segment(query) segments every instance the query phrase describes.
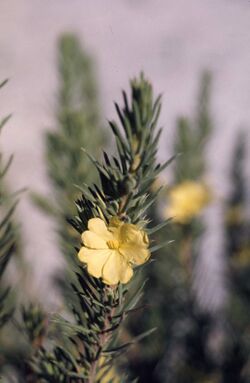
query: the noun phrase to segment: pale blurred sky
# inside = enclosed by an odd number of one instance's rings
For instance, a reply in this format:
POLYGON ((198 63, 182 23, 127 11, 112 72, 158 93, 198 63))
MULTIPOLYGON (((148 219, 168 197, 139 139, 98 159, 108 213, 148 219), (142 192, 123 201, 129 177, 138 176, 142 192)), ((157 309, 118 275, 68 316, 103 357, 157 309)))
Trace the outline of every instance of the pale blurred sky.
MULTIPOLYGON (((103 113, 108 119, 114 116, 113 100, 119 100, 122 87, 128 89, 128 80, 143 70, 152 82, 156 91, 164 94, 161 123, 165 128, 160 150, 160 157, 164 158, 170 145, 175 119, 180 113, 190 115, 195 105, 199 75, 203 69, 210 69, 214 75, 214 80, 212 105, 217 129, 209 148, 210 167, 208 176, 220 197, 228 191, 227 182, 228 160, 239 126, 250 127, 250 1, 246 0, 104 0, 0 0, 0 80, 9 77, 11 81, 0 94, 1 117, 12 111, 13 117, 1 136, 5 154, 16 153, 10 179, 13 190, 22 187, 44 191, 48 190, 43 161, 43 131, 53 124, 53 115, 57 88, 56 65, 56 44, 58 36, 64 31, 77 32, 83 44, 96 59, 103 113)), ((43 287, 48 275, 59 263, 58 252, 55 248, 53 226, 32 207, 27 197, 23 197, 18 211, 23 227, 27 257, 35 263, 34 274, 38 286, 43 287)), ((217 248, 219 228, 215 226, 210 244, 217 248)))

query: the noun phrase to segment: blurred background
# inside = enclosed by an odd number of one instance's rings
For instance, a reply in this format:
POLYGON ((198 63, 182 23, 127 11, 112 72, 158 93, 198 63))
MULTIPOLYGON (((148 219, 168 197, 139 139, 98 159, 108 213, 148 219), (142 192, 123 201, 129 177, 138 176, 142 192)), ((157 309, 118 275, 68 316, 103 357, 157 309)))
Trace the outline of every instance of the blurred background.
MULTIPOLYGON (((163 280, 170 270, 167 286, 162 281, 156 265, 149 273, 153 281, 151 294, 163 298, 162 308, 174 307, 170 319, 164 310, 158 317, 165 318, 159 326, 167 338, 171 329, 177 329, 169 347, 158 346, 134 365, 131 357, 131 370, 142 376, 146 362, 161 382, 166 358, 170 373, 166 382, 216 382, 219 365, 228 370, 227 358, 215 363, 216 357, 207 359, 205 349, 212 350, 218 356, 223 330, 225 304, 230 300, 231 286, 242 286, 243 306, 249 303, 248 267, 250 263, 249 247, 250 181, 249 153, 250 141, 250 3, 246 0, 182 0, 176 1, 131 0, 98 2, 75 0, 8 0, 0 3, 0 52, 1 58, 0 79, 10 78, 9 82, 0 95, 1 115, 13 113, 11 121, 3 131, 1 149, 6 156, 14 152, 15 158, 8 176, 9 187, 14 190, 27 187, 18 208, 17 220, 22 222, 22 245, 25 258, 32 267, 33 288, 30 294, 50 303, 57 302, 57 296, 51 292, 52 277, 63 261, 56 240, 58 229, 54 222, 34 205, 45 205, 37 194, 31 198, 31 192, 47 195, 53 195, 53 184, 63 185, 52 178, 59 169, 50 170, 56 161, 50 151, 56 153, 55 140, 45 132, 55 132, 63 125, 62 110, 67 107, 64 91, 67 87, 68 76, 65 66, 81 48, 87 57, 82 76, 91 77, 95 84, 93 88, 88 84, 97 113, 99 125, 104 137, 97 141, 109 147, 107 120, 115 118, 114 100, 121 101, 121 89, 129 90, 129 80, 142 71, 152 83, 156 94, 160 93, 164 96, 159 125, 164 127, 158 158, 163 161, 178 151, 184 155, 169 167, 158 183, 167 184, 169 192, 163 193, 159 206, 151 212, 153 219, 160 222, 165 216, 178 215, 173 205, 183 204, 184 214, 163 238, 175 239, 180 246, 174 245, 167 251, 180 260, 176 263, 169 255, 163 280), (185 358, 185 349, 198 363, 199 374, 184 379, 188 372, 177 374, 174 353, 191 365, 185 358), (227 260, 236 253, 241 255, 236 266, 227 260), (177 297, 175 303, 170 299, 173 288, 177 297), (195 351, 188 348, 196 343, 195 351), (186 204, 182 199, 191 198, 186 204), (190 321, 183 323, 183 317, 190 321)), ((239 360, 237 366, 248 365, 242 359, 241 342, 234 332, 234 340, 229 360, 239 360)), ((84 146, 93 148, 90 134, 92 127, 90 122, 84 146)), ((237 380, 233 375, 232 380, 222 374, 225 382, 248 382, 248 380, 237 380)), ((148 318, 149 324, 157 321, 156 314, 148 318)), ((132 323, 130 330, 136 333, 138 329, 132 323)), ((241 330, 248 324, 244 318, 241 330)))

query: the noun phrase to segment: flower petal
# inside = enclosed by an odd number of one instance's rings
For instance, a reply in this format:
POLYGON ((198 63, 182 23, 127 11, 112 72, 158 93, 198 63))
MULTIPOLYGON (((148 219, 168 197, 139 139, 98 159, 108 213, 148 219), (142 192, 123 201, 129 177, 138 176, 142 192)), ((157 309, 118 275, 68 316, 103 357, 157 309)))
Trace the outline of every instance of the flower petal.
POLYGON ((120 230, 120 234, 121 242, 124 243, 133 243, 138 246, 148 246, 149 241, 147 235, 144 231, 139 229, 136 225, 130 224, 125 224, 121 226, 120 230))
POLYGON ((132 243, 133 244, 125 244, 119 248, 120 253, 124 256, 127 261, 135 265, 140 265, 144 263, 149 259, 150 255, 150 251, 146 247, 138 246, 137 245, 132 243))
POLYGON ((124 284, 128 283, 131 278, 132 278, 133 274, 133 270, 131 266, 127 263, 126 264, 126 265, 122 270, 120 274, 120 282, 124 284))
POLYGON ((86 230, 88 231, 84 231, 82 235, 82 239, 85 246, 92 249, 107 249, 108 247, 105 239, 101 236, 92 231, 86 230))
POLYGON ((131 224, 124 223, 121 227, 120 230, 120 234, 121 242, 133 242, 137 240, 137 237, 139 233, 139 231, 137 227, 135 225, 131 224))
POLYGON ((97 278, 100 278, 102 274, 102 270, 105 264, 110 256, 112 252, 112 250, 107 249, 103 250, 99 250, 89 249, 85 247, 82 247, 79 252, 78 255, 79 260, 87 264, 88 273, 97 278))
POLYGON ((88 221, 88 227, 89 231, 93 232, 97 234, 107 241, 107 240, 112 239, 112 234, 109 232, 107 227, 105 223, 102 219, 98 218, 93 218, 88 221))
POLYGON ((111 285, 114 285, 118 283, 119 281, 119 263, 120 257, 119 253, 115 250, 113 250, 112 253, 103 267, 102 272, 102 276, 104 283, 111 285))
POLYGON ((114 285, 120 283, 118 282, 126 283, 130 280, 133 274, 133 271, 131 267, 122 256, 118 251, 113 251, 112 253, 105 264, 102 271, 102 276, 104 283, 111 285, 114 285))

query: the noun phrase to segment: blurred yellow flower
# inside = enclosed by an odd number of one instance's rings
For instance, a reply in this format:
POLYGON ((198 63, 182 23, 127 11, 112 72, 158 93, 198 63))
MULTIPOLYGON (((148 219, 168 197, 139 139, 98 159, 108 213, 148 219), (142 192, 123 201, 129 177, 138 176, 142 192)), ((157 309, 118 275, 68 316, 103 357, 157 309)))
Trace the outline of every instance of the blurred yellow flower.
POLYGON ((147 234, 135 225, 123 222, 117 218, 111 219, 108 228, 102 219, 98 218, 93 218, 88 221, 88 230, 84 231, 82 235, 83 245, 78 254, 79 261, 86 263, 89 274, 97 278, 102 278, 103 282, 109 285, 115 285, 119 283, 127 283, 131 278, 133 274, 133 266, 142 264, 146 262, 150 255, 148 247, 149 243, 147 234))
POLYGON ((207 186, 199 182, 191 181, 184 181, 171 189, 169 193, 169 205, 166 210, 166 215, 172 217, 174 221, 182 224, 187 223, 193 218, 198 215, 203 208, 208 204, 211 199, 211 194, 207 186))

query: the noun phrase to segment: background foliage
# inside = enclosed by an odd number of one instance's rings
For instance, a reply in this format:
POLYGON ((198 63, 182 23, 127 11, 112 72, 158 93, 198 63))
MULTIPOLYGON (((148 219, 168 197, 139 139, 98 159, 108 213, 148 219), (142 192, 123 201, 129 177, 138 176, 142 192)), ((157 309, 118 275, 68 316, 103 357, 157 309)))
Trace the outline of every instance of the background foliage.
MULTIPOLYGON (((224 203, 224 227, 226 242, 224 257, 227 281, 227 299, 222 310, 215 312, 201 304, 201 283, 197 284, 197 266, 202 255, 202 240, 206 233, 206 224, 202 213, 218 197, 208 181, 206 150, 215 128, 210 104, 211 90, 211 75, 206 72, 202 76, 193 118, 179 117, 176 124, 172 152, 177 155, 171 166, 171 177, 166 187, 161 190, 162 179, 158 174, 171 162, 167 159, 163 166, 158 165, 156 156, 160 133, 156 128, 160 107, 160 98, 154 99, 150 85, 143 76, 131 83, 131 99, 123 92, 123 106, 115 105, 118 121, 109 123, 116 142, 116 152, 111 155, 105 150, 100 161, 100 150, 110 137, 103 127, 93 61, 73 35, 63 35, 58 43, 58 92, 55 129, 45 135, 46 161, 52 193, 44 198, 38 191, 32 193, 33 202, 53 220, 57 236, 56 240, 64 260, 64 269, 55 274, 55 286, 63 295, 63 308, 59 314, 51 316, 38 302, 17 303, 4 276, 6 267, 16 248, 17 235, 13 217, 15 206, 14 198, 8 197, 2 182, 10 162, 1 165, 1 197, 0 252, 0 281, 1 373, 8 382, 120 382, 124 381, 182 383, 245 383, 250 382, 249 290, 250 256, 250 225, 247 208, 249 199, 245 174, 248 152, 245 132, 239 136, 232 159, 230 181, 232 185, 230 197, 224 203), (118 215, 147 229, 153 244, 151 261, 137 272, 135 280, 127 286, 123 286, 111 291, 99 280, 91 277, 77 264, 75 248, 79 248, 79 236, 86 227, 88 218, 101 215, 108 221, 111 216, 118 215), (172 202, 171 196, 177 186, 182 190, 180 206, 188 206, 189 213, 184 221, 170 220, 169 212, 172 202), (207 196, 197 209, 197 194, 187 194, 186 183, 205 186, 207 196), (6 352, 5 341, 8 332, 10 340, 18 334, 20 340, 18 348, 11 346, 6 352)), ((207 270, 201 270, 205 278, 207 270)), ((4 119, 1 126, 8 120, 4 119)))

